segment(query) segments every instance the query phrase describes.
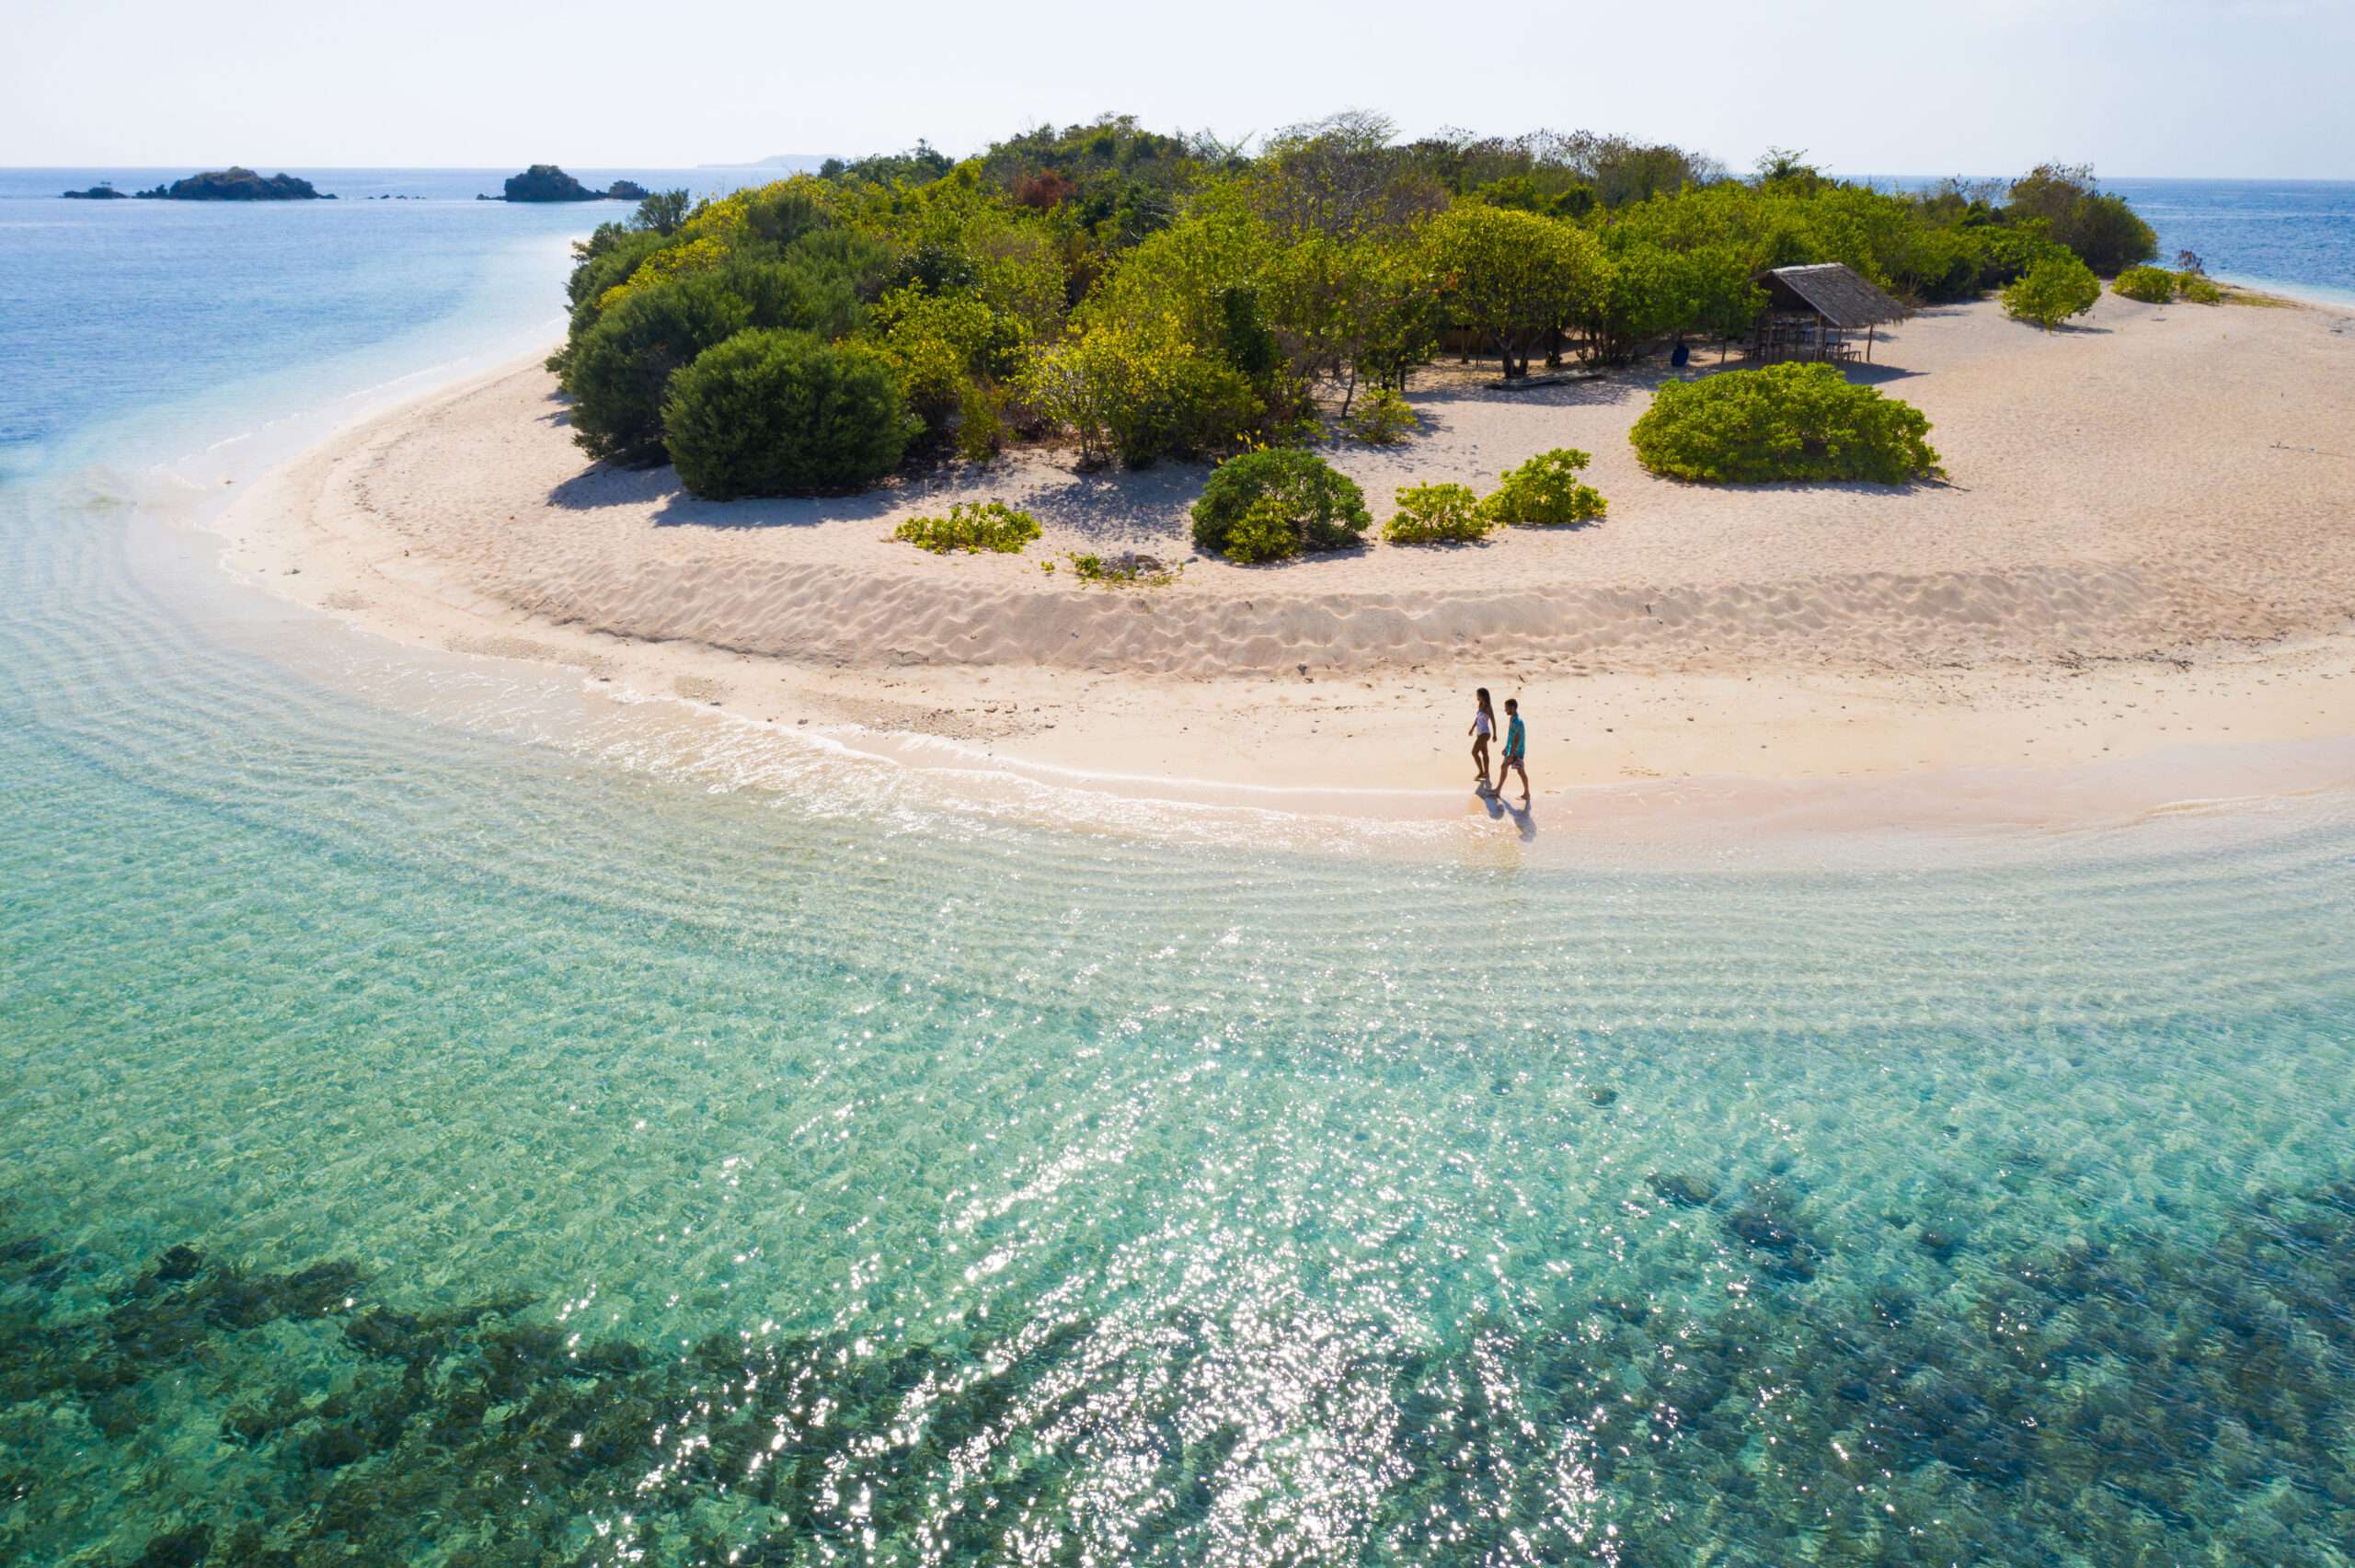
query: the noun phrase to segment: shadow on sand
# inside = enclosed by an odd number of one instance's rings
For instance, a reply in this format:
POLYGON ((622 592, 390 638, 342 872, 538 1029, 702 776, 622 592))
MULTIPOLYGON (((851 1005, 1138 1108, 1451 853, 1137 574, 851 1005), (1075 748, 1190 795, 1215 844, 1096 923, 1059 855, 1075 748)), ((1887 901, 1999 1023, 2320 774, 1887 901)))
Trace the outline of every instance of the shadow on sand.
POLYGON ((1476 789, 1476 799, 1491 820, 1511 820, 1523 841, 1534 841, 1536 831, 1533 809, 1529 807, 1515 807, 1506 799, 1501 791, 1476 789))

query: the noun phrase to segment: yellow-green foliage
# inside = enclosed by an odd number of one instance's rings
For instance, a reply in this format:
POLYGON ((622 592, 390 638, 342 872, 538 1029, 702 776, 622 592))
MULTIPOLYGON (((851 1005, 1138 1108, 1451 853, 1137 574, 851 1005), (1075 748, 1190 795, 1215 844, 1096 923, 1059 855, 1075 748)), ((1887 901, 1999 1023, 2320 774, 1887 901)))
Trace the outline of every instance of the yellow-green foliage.
POLYGON ((2187 270, 2177 275, 2176 281, 2181 298, 2189 303, 2211 305, 2222 303, 2227 296, 2221 287, 2201 274, 2187 270))
POLYGON ((596 302, 599 312, 607 311, 631 293, 668 278, 714 269, 722 265, 734 249, 729 242, 711 235, 683 243, 672 245, 657 251, 639 263, 626 280, 604 292, 596 302))
POLYGON ((1234 447, 1258 425, 1265 411, 1251 385, 1238 372, 1168 330, 1168 323, 1112 321, 1097 324, 1034 358, 1019 381, 1022 392, 1043 416, 1077 435, 1083 463, 1099 463, 1114 455, 1131 466, 1143 466, 1163 458, 1203 455, 1234 447))
POLYGON ((1019 553, 1041 533, 1035 516, 995 500, 953 503, 947 517, 917 517, 905 520, 894 531, 892 537, 936 554, 964 552, 1019 553))
POLYGON ((1456 322, 1482 333, 1497 349, 1508 379, 1526 375, 1531 356, 1559 326, 1580 314, 1603 281, 1604 263, 1594 237, 1560 221, 1522 212, 1465 203, 1437 215, 1424 229, 1425 258, 1439 301, 1456 322))
POLYGON ((1582 523, 1600 519, 1608 510, 1606 498, 1578 476, 1591 463, 1590 453, 1577 449, 1555 449, 1533 457, 1502 475, 1500 486, 1481 503, 1482 513, 1493 524, 1558 526, 1582 523))
POLYGON ((2128 268, 2119 274, 2112 284, 2113 292, 2124 297, 2144 303, 2162 303, 2173 301, 2178 289, 2177 274, 2163 269, 2146 265, 2128 268))
POLYGON ((1278 559, 1300 550, 1330 551, 1356 545, 1372 521, 1360 487, 1316 455, 1296 448, 1269 448, 1247 452, 1223 464, 1213 472, 1191 511, 1196 547, 1239 560, 1278 559), (1270 531, 1279 527, 1286 538, 1280 542, 1270 531))
POLYGON ((1227 559, 1241 564, 1257 564, 1290 558, 1302 551, 1300 536, 1283 502, 1276 497, 1266 497, 1251 503, 1226 533, 1223 553, 1227 559))
POLYGON ((1402 487, 1396 492, 1397 511, 1384 529, 1384 538, 1391 543, 1402 544, 1473 542, 1484 537, 1499 522, 1484 511, 1473 489, 1458 484, 1433 484, 1402 487))
POLYGON ((1020 364, 1027 334, 1022 321, 994 313, 978 292, 968 289, 931 294, 912 284, 886 294, 875 309, 874 321, 882 326, 882 352, 899 368, 910 407, 936 426, 962 406, 969 385, 1009 373, 1020 364))
POLYGON ((1277 247, 1266 225, 1251 214, 1227 210, 1188 219, 1147 238, 1129 252, 1078 313, 1086 325, 1121 323, 1154 338, 1203 347, 1220 342, 1225 323, 1220 297, 1229 289, 1254 283, 1261 268, 1277 247))
POLYGON ((2069 317, 2090 312, 2101 296, 2101 282, 2083 260, 2069 252, 2059 252, 2037 261, 2023 276, 2001 292, 2005 312, 2015 319, 2030 322, 2049 333, 2069 317))
POLYGON ((1852 479, 1896 486, 1939 474, 1937 454, 1924 440, 1931 425, 1920 411, 1871 387, 1852 384, 1835 366, 1819 363, 1785 363, 1663 385, 1630 431, 1637 455, 1648 470, 1672 478, 1735 484, 1852 479))
POLYGON ((1389 388, 1377 388, 1356 406, 1344 422, 1350 436, 1372 446, 1397 444, 1419 425, 1419 419, 1403 396, 1389 388))

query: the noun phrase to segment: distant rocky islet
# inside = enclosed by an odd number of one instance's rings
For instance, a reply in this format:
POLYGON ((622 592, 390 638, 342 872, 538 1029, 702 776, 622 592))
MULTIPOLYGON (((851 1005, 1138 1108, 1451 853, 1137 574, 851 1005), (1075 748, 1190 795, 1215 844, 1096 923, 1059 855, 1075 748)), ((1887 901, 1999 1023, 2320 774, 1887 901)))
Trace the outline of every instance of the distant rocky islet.
MULTIPOLYGON (((106 181, 61 194, 66 200, 109 200, 128 199, 230 201, 336 200, 334 194, 318 192, 311 182, 284 173, 266 177, 240 165, 226 169, 203 172, 144 190, 125 191, 106 181)), ((503 196, 480 195, 477 200, 518 202, 564 202, 614 200, 638 201, 650 194, 645 187, 629 179, 616 179, 603 190, 590 188, 555 165, 536 165, 505 180, 503 196)), ((405 199, 383 195, 379 200, 405 199)))
MULTIPOLYGON (((208 171, 132 193, 137 199, 158 200, 236 201, 334 200, 332 193, 319 193, 310 182, 282 172, 268 177, 240 165, 226 169, 208 171)), ((67 199, 107 200, 122 196, 109 183, 102 182, 85 190, 64 192, 67 199)))
POLYGON ((617 179, 603 190, 593 189, 553 164, 534 165, 504 181, 504 193, 500 196, 480 195, 477 200, 515 202, 565 202, 609 200, 643 200, 649 193, 643 186, 626 179, 617 179))

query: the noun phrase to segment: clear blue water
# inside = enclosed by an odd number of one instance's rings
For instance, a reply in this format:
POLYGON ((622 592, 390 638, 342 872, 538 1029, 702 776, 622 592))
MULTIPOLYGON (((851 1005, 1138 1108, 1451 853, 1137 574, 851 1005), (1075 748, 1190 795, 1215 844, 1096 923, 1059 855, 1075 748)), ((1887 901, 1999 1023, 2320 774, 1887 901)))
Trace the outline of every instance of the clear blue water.
POLYGON ((10 451, 0 507, 0 1559, 35 1562, 2347 1562, 2355 1522, 2355 818, 2332 800, 1934 858, 1603 871, 1475 856, 1315 853, 1072 830, 825 788, 819 774, 736 792, 407 715, 255 652, 237 629, 258 612, 167 530, 293 414, 545 329, 576 214, 463 203, 84 211, 2 200, 10 451))
POLYGON ((2229 280, 2280 287, 2340 303, 2355 303, 2355 181, 2252 181, 2118 179, 2102 182, 2126 197, 2158 233, 2162 262, 2172 266, 2179 250, 2193 251, 2211 273, 2229 280))
MULTIPOLYGON (((2210 274, 2230 281, 2269 288, 2334 304, 2355 304, 2355 180, 2261 180, 2119 178, 2101 177, 2101 188, 2124 195, 2157 234, 2160 264, 2173 267, 2181 250, 2195 253, 2210 274)), ((1927 177, 1866 177, 1884 189, 1917 189, 1938 183, 1927 177)))

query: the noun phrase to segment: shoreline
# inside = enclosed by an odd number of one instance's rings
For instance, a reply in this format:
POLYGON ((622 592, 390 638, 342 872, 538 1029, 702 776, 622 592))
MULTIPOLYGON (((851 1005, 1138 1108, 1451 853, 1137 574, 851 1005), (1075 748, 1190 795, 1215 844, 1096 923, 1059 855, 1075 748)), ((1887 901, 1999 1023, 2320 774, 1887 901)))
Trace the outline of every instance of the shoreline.
MULTIPOLYGON (((2355 730, 2355 561, 2327 559, 2349 516, 2304 430, 2355 413, 2355 393, 2313 379, 2355 364, 2355 343, 2325 311, 2137 306, 2106 298, 2093 334, 2055 345, 1975 305, 1916 317, 1890 344, 1893 392, 1930 405, 1955 483, 1890 494, 1852 486, 1705 491, 1648 479, 1591 431, 1641 409, 1646 378, 1623 375, 1604 399, 1467 394, 1440 370, 1415 396, 1434 433, 1402 452, 1344 451, 1381 517, 1389 486, 1517 462, 1540 427, 1591 447, 1614 511, 1599 530, 1516 532, 1489 546, 1438 552, 1384 546, 1270 570, 1195 559, 1169 589, 1092 589, 1040 574, 1039 561, 1077 547, 1184 555, 1181 515, 1200 479, 1184 466, 1077 479, 1040 453, 841 500, 709 505, 666 491, 669 476, 593 467, 571 450, 535 361, 511 365, 349 428, 251 486, 223 520, 225 566, 267 589, 402 643, 577 669, 591 690, 713 710, 916 771, 994 772, 1110 795, 1419 821, 1462 816, 1473 803, 1460 730, 1473 683, 1523 696, 1541 804, 1572 797, 1598 821, 1800 793, 1868 785, 1883 825, 2113 820, 2191 797, 2300 792, 2355 783, 2355 769, 2328 744, 2355 730), (2052 488, 2073 457, 2021 430, 2009 358, 2043 354, 2089 387, 2079 418, 2131 435, 2102 338, 2138 334, 2164 370, 2240 329, 2258 376, 2291 380, 2324 405, 2268 420, 2278 447, 2238 441, 2229 473, 2161 475, 2239 498, 2230 520, 2172 513, 2189 537, 2155 549, 2131 498, 2100 516, 2105 475, 2075 498, 2052 488), (994 492, 1043 498, 1048 537, 1023 557, 931 557, 882 539, 896 517, 994 492), (2071 529, 2023 550, 2007 503, 2028 494, 2071 529), (1963 390, 1949 411, 1931 404, 1942 378, 1963 390), (2320 371, 2280 371, 2286 345, 2320 371), (2249 757, 2281 745, 2277 778, 2249 757)), ((2211 421, 2226 396, 2173 388, 2182 418, 2211 421)))

